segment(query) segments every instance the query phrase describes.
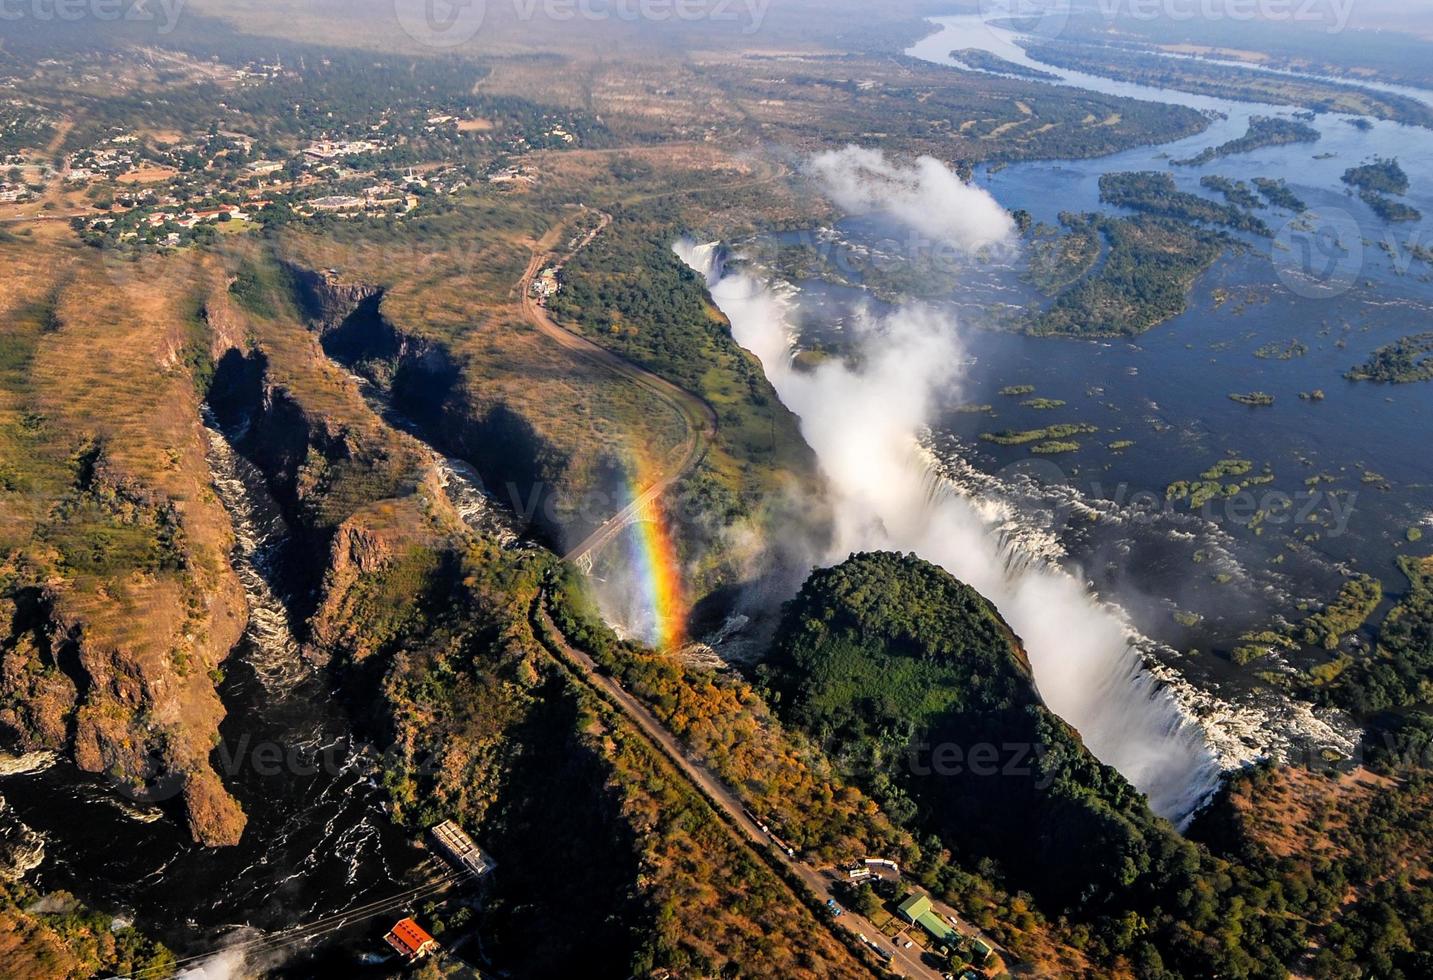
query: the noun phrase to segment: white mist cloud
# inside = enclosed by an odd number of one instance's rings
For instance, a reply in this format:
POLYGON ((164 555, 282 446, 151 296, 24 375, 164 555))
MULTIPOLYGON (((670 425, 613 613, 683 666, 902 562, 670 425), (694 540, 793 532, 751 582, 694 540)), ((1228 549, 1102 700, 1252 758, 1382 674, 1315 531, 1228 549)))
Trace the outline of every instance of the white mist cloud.
POLYGON ((201 961, 186 968, 178 974, 179 980, 241 980, 254 975, 248 968, 246 958, 242 949, 224 949, 201 961))
POLYGON ((941 399, 957 387, 965 361, 955 323, 941 311, 921 306, 902 308, 885 317, 859 316, 853 327, 858 366, 830 359, 811 371, 796 370, 791 362, 791 308, 748 274, 728 275, 712 282, 712 252, 680 244, 677 251, 696 271, 707 273, 714 299, 730 320, 735 339, 758 357, 783 402, 800 417, 803 434, 816 453, 830 488, 836 527, 834 544, 820 563, 837 563, 856 550, 911 551, 941 566, 989 598, 1025 642, 1040 693, 1051 709, 1079 730, 1089 749, 1146 793, 1155 811, 1174 818, 1186 817, 1217 786, 1218 770, 1207 743, 1140 663, 1118 614, 1094 601, 1080 580, 1062 571, 1011 564, 972 501, 953 493, 933 494, 929 470, 919 452, 918 433, 933 417, 941 399))
POLYGON ((842 150, 825 152, 812 157, 806 168, 829 197, 844 210, 856 214, 882 213, 941 244, 971 251, 1011 239, 1015 230, 1011 216, 986 190, 964 183, 955 172, 934 157, 922 156, 907 166, 889 160, 883 152, 851 145, 842 150))

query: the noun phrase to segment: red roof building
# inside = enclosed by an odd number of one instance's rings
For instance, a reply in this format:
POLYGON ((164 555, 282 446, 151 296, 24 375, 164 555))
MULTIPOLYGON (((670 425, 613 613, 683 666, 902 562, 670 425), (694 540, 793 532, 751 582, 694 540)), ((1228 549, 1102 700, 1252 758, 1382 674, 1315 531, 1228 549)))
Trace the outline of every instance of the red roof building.
POLYGON ((437 949, 436 940, 424 930, 411 918, 403 918, 384 937, 387 943, 410 963, 419 960, 437 949))

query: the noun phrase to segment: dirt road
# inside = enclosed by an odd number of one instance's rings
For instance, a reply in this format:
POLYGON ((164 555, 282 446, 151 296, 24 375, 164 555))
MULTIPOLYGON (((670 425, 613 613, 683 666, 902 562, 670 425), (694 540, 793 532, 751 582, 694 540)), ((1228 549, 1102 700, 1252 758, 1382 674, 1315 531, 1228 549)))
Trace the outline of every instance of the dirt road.
POLYGON ((614 537, 647 505, 658 499, 700 459, 716 433, 717 417, 711 406, 693 394, 585 338, 558 325, 532 291, 532 283, 544 268, 563 265, 595 239, 610 222, 610 217, 603 214, 601 223, 563 256, 556 256, 551 249, 564 232, 561 224, 545 236, 529 263, 519 284, 523 313, 532 325, 566 350, 646 389, 671 407, 684 421, 689 436, 662 469, 662 475, 633 501, 564 555, 565 560, 579 561, 599 549, 614 537))

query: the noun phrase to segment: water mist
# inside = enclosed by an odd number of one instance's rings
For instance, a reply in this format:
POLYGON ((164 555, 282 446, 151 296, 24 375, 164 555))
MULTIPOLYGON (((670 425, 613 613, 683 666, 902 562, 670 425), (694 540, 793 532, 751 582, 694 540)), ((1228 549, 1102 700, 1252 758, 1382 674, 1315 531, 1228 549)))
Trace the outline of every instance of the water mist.
MULTIPOLYGON (((793 367, 793 306, 750 275, 721 270, 717 246, 677 245, 679 257, 706 278, 716 303, 730 319, 735 339, 758 357, 784 404, 800 417, 802 433, 816 453, 829 486, 836 523, 834 546, 817 561, 834 564, 856 550, 891 550, 914 553, 941 566, 988 597, 1026 643, 1040 694, 1051 709, 1080 731, 1089 749, 1146 794, 1154 811, 1181 822, 1217 788, 1220 769, 1202 733, 1144 667, 1118 611, 1097 601, 1079 580, 1059 568, 1010 560, 970 499, 956 493, 930 493, 931 472, 919 450, 918 435, 931 420, 939 398, 954 389, 965 361, 954 319, 940 311, 920 306, 901 308, 885 317, 858 316, 852 328, 857 365, 831 358, 809 371, 793 367)), ((913 183, 897 176, 900 207, 908 207, 913 183)), ((870 158, 848 156, 847 163, 868 166, 870 158)))

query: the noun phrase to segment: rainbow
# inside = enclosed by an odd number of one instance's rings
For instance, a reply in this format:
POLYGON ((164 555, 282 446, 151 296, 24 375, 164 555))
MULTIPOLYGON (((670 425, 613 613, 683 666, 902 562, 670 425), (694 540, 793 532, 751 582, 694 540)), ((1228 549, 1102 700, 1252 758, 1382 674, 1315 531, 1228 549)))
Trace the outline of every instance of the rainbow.
MULTIPOLYGON (((629 537, 631 566, 636 574, 647 619, 653 626, 653 642, 659 649, 674 649, 683 642, 686 611, 680 564, 666 516, 659 498, 649 503, 644 519, 634 523, 629 537)), ((661 478, 640 462, 632 469, 627 488, 629 502, 635 502, 661 478)))

